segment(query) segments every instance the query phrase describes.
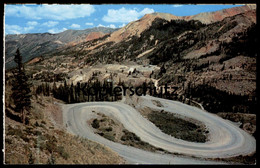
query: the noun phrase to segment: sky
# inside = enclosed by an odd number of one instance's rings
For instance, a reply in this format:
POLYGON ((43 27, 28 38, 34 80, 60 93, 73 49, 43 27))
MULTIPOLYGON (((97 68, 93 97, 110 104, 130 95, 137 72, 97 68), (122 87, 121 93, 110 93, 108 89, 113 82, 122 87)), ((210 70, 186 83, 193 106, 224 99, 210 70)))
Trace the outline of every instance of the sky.
POLYGON ((6 4, 4 9, 5 19, 5 34, 15 34, 38 33, 58 33, 69 29, 78 30, 103 26, 101 27, 120 28, 132 21, 138 20, 146 14, 157 12, 168 13, 178 16, 184 16, 193 15, 204 12, 210 12, 233 7, 240 6, 242 5, 193 5, 181 4, 183 5, 175 4, 144 4, 146 5, 138 4, 106 4, 94 5, 90 4, 68 5, 55 4, 51 5, 45 4, 38 5, 34 4, 6 4))

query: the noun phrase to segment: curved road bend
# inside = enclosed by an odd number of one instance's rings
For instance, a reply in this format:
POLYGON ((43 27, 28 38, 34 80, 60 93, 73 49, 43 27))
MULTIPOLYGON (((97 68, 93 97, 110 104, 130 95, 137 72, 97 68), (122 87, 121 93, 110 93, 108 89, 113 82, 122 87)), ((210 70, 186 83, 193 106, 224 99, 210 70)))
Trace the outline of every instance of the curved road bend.
POLYGON ((130 163, 151 164, 218 164, 221 162, 207 161, 201 159, 197 159, 189 157, 177 156, 150 152, 110 141, 94 133, 92 127, 88 125, 86 121, 96 117, 98 114, 91 112, 94 111, 110 116, 114 117, 123 124, 125 128, 139 136, 142 140, 147 142, 154 146, 162 148, 170 152, 173 152, 205 158, 223 158, 241 155, 250 154, 256 150, 256 141, 253 137, 227 120, 225 120, 215 115, 204 111, 198 108, 187 105, 179 102, 147 96, 141 96, 136 108, 146 106, 156 110, 162 110, 186 116, 200 121, 204 123, 209 131, 209 141, 202 143, 189 142, 175 138, 164 133, 152 123, 146 119, 134 108, 121 102, 92 102, 82 103, 63 105, 63 121, 67 126, 67 130, 72 133, 89 139, 105 145, 109 147, 116 152, 130 163), (158 107, 153 104, 151 100, 158 100, 164 107, 158 107))

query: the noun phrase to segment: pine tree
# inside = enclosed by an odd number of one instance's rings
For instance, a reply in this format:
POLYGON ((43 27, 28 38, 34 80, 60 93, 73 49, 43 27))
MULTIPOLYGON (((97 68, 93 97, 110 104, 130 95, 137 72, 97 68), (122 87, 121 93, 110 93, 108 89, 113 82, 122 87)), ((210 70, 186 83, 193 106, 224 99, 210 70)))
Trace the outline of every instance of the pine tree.
POLYGON ((21 115, 21 119, 23 123, 24 125, 25 123, 25 112, 27 109, 28 111, 31 106, 31 102, 30 97, 31 99, 31 94, 30 85, 28 77, 25 73, 25 72, 22 61, 22 57, 20 53, 19 49, 17 49, 14 60, 17 64, 18 65, 13 72, 14 76, 14 80, 12 82, 12 97, 14 101, 15 107, 15 111, 19 112, 21 115))
POLYGON ((45 96, 49 96, 50 94, 50 90, 49 83, 46 82, 45 84, 46 94, 45 96))
POLYGON ((70 101, 71 103, 75 103, 75 96, 76 98, 75 88, 72 82, 70 89, 70 101))
POLYGON ((58 96, 57 95, 57 86, 55 82, 54 80, 52 92, 54 97, 58 96))

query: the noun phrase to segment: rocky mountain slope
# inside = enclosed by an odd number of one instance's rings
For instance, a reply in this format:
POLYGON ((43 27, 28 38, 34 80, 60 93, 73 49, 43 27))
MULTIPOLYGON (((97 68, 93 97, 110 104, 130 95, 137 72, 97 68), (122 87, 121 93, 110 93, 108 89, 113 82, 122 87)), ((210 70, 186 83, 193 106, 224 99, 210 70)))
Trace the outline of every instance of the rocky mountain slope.
MULTIPOLYGON (((125 61, 131 61, 143 65, 151 64, 156 65, 166 70, 153 73, 151 77, 157 79, 160 86, 166 83, 175 85, 179 87, 179 94, 184 94, 186 89, 191 87, 195 88, 207 85, 229 94, 242 95, 250 96, 252 100, 256 95, 256 32, 256 10, 251 6, 243 6, 241 7, 233 8, 206 14, 208 15, 200 14, 205 16, 204 20, 212 20, 212 18, 218 18, 213 23, 205 24, 197 20, 191 20, 187 21, 179 19, 167 14, 154 14, 146 15, 138 21, 132 22, 123 28, 99 39, 81 43, 77 45, 64 48, 54 54, 56 57, 62 56, 71 62, 72 61, 83 67, 99 63, 104 64, 108 64, 125 61), (217 17, 221 13, 225 13, 222 15, 223 20, 217 17)), ((219 102, 219 99, 214 102, 219 102)), ((250 107, 255 107, 251 104, 250 107)))
POLYGON ((256 9, 256 5, 246 5, 244 6, 231 8, 213 12, 200 13, 200 14, 189 16, 184 16, 183 19, 186 20, 198 20, 202 22, 203 23, 207 24, 223 20, 224 18, 233 16, 238 14, 243 13, 250 10, 254 10, 256 9))
MULTIPOLYGON (((75 44, 61 47, 54 52, 45 54, 45 59, 38 58, 32 61, 31 72, 37 72, 45 69, 55 74, 65 73, 69 76, 78 75, 76 71, 98 64, 105 65, 103 64, 125 63, 130 62, 142 65, 155 65, 162 69, 150 73, 150 78, 154 79, 158 81, 158 86, 162 86, 167 83, 169 85, 174 85, 179 88, 177 94, 198 99, 197 93, 189 91, 192 89, 198 91, 203 90, 207 90, 206 95, 210 94, 212 90, 217 89, 214 93, 219 92, 221 93, 212 97, 211 102, 221 104, 225 100, 219 100, 223 94, 240 96, 239 101, 225 110, 234 111, 236 104, 241 103, 242 99, 255 100, 256 92, 256 15, 255 6, 249 6, 245 6, 227 9, 220 11, 196 15, 189 17, 184 17, 185 20, 169 14, 156 13, 146 15, 139 20, 132 22, 120 29, 97 39, 75 43, 75 44)), ((255 106, 246 101, 247 107, 238 109, 240 112, 245 111, 250 107, 250 112, 255 112, 255 106)), ((207 104, 207 96, 199 101, 212 110, 213 105, 207 104)), ((215 109, 217 113, 221 109, 215 109)))
POLYGON ((245 5, 245 6, 226 9, 214 12, 201 13, 196 15, 188 16, 175 16, 171 14, 163 13, 157 13, 147 14, 139 20, 132 22, 128 24, 124 27, 118 30, 109 28, 101 27, 83 30, 67 30, 63 32, 56 34, 45 33, 41 34, 32 34, 12 35, 8 35, 5 37, 5 41, 6 67, 9 68, 14 67, 13 56, 17 48, 21 48, 21 52, 24 57, 24 63, 38 56, 44 55, 51 52, 55 49, 62 47, 65 45, 73 45, 102 37, 104 34, 111 33, 111 35, 103 42, 97 45, 101 45, 108 42, 121 42, 122 40, 126 40, 133 36, 140 37, 141 33, 152 25, 152 22, 157 18, 164 19, 168 21, 173 20, 197 20, 203 23, 207 24, 212 23, 223 20, 224 18, 236 15, 247 11, 256 9, 256 5, 245 5))
POLYGON ((157 13, 147 14, 139 20, 130 23, 121 29, 112 33, 110 38, 109 39, 109 40, 117 42, 132 36, 140 36, 141 33, 152 25, 152 22, 157 18, 163 19, 168 21, 173 20, 183 20, 188 21, 193 20, 197 20, 205 24, 213 23, 219 21, 223 20, 224 18, 233 16, 247 11, 256 9, 256 5, 246 5, 244 6, 226 9, 214 12, 212 12, 200 13, 196 15, 186 16, 176 16, 171 14, 165 13, 157 13))
POLYGON ((80 42, 92 40, 103 36, 108 33, 115 31, 116 29, 101 27, 92 28, 83 30, 67 30, 63 32, 55 34, 47 33, 24 34, 16 35, 5 35, 5 52, 6 68, 10 68, 14 66, 13 58, 17 48, 20 48, 21 53, 24 57, 23 61, 26 62, 34 58, 54 51, 58 48, 69 45, 74 45, 80 42))

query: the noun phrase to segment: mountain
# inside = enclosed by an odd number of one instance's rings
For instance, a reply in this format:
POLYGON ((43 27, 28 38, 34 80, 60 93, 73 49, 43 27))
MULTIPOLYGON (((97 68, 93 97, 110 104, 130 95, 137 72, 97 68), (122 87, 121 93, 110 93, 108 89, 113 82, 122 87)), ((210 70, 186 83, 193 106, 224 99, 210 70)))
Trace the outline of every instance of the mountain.
MULTIPOLYGON (((134 59, 141 58, 140 54, 146 51, 150 51, 153 48, 153 53, 157 50, 163 50, 166 52, 169 41, 173 40, 171 44, 175 48, 179 48, 189 41, 188 39, 192 39, 187 47, 182 49, 183 51, 184 58, 198 58, 203 55, 208 54, 219 49, 220 44, 225 42, 230 43, 234 36, 242 36, 238 33, 243 33, 251 26, 256 24, 256 15, 254 6, 244 6, 208 13, 203 13, 188 17, 179 17, 169 14, 158 13, 148 14, 136 21, 130 23, 124 27, 114 32, 99 40, 91 41, 87 43, 81 43, 73 47, 63 48, 61 54, 70 53, 74 51, 84 54, 94 55, 91 57, 103 60, 108 60, 112 57, 119 60, 132 58, 134 59), (208 46, 209 40, 214 47, 208 46), (222 17, 216 17, 223 13, 222 17), (210 24, 204 24, 210 22, 210 24)), ((152 56, 149 56, 149 60, 154 64, 152 56)), ((142 54, 142 59, 144 59, 144 56, 150 53, 146 52, 146 54, 142 54)), ((158 62, 162 61, 160 59, 154 58, 158 62)), ((180 53, 180 50, 172 54, 180 53)), ((158 54, 162 58, 162 54, 158 54)))
POLYGON ((255 83, 256 77, 255 73, 256 59, 256 10, 251 6, 243 6, 190 17, 184 20, 169 14, 156 13, 146 15, 139 20, 130 23, 124 27, 102 38, 86 42, 83 42, 76 45, 62 48, 52 55, 59 57, 66 57, 70 62, 72 61, 84 66, 94 65, 98 63, 105 64, 109 64, 119 62, 134 62, 142 65, 151 64, 166 68, 166 73, 156 74, 155 72, 153 77, 159 80, 159 85, 163 85, 163 83, 172 83, 180 85, 185 81, 193 81, 195 85, 207 84, 224 92, 228 92, 238 95, 255 95, 255 83), (213 22, 206 24, 198 20, 203 17, 204 22, 213 22), (222 20, 217 16, 223 12, 222 20), (220 80, 222 79, 234 79, 232 80, 220 80), (197 19, 191 21, 192 17, 197 19), (191 79, 196 77, 196 80, 191 79))
POLYGON ((139 36, 140 38, 140 34, 145 30, 151 26, 153 21, 157 18, 161 18, 167 20, 167 21, 180 19, 180 17, 175 16, 171 14, 163 13, 154 13, 150 14, 147 14, 139 20, 131 22, 122 28, 112 33, 110 38, 108 39, 112 41, 118 42, 124 39, 126 39, 132 36, 139 36))
POLYGON ((246 5, 244 6, 236 7, 222 10, 214 12, 198 13, 200 14, 189 16, 177 16, 167 13, 158 13, 158 12, 150 14, 147 14, 139 20, 131 22, 124 27, 112 33, 110 38, 109 39, 109 40, 117 42, 135 35, 138 36, 145 30, 150 27, 153 21, 157 18, 163 19, 168 21, 173 20, 184 20, 188 21, 193 20, 197 20, 205 24, 208 24, 223 20, 224 18, 233 16, 247 11, 254 10, 256 9, 256 5, 246 5))
POLYGON ((243 6, 226 9, 221 10, 213 12, 208 12, 202 13, 196 14, 198 15, 186 16, 182 17, 182 19, 187 20, 198 20, 202 22, 203 23, 207 24, 212 23, 223 20, 224 18, 229 17, 252 10, 256 10, 256 5, 245 5, 243 6))
MULTIPOLYGON (((257 6, 253 5, 247 5, 238 7, 226 9, 214 12, 201 13, 196 15, 190 16, 175 16, 171 14, 165 13, 157 13, 147 14, 139 20, 131 22, 122 28, 115 31, 107 36, 101 40, 93 42, 78 45, 73 48, 69 48, 70 52, 77 51, 83 52, 84 54, 89 53, 96 53, 97 51, 110 46, 114 43, 126 42, 134 38, 140 38, 142 33, 147 30, 151 27, 153 22, 157 19, 162 19, 166 21, 177 20, 193 21, 195 20, 199 21, 204 24, 208 24, 218 22, 222 20, 227 17, 231 17, 249 11, 255 10, 257 6), (96 48, 98 48, 98 50, 92 50, 96 48)), ((255 18, 253 14, 253 16, 247 16, 247 18, 251 18, 252 21, 255 22, 255 18)), ((61 53, 66 53, 66 49, 61 49, 61 53)), ((103 53, 108 53, 104 51, 103 53)), ((121 48, 123 47, 118 47, 121 48)))
POLYGON ((111 28, 101 27, 92 28, 83 30, 67 30, 63 32, 55 34, 47 33, 24 34, 14 35, 5 35, 5 50, 6 68, 10 68, 14 66, 13 58, 17 48, 20 48, 21 53, 24 57, 23 61, 26 62, 32 59, 54 51, 58 48, 69 45, 74 45, 80 42, 87 41, 102 37, 106 34, 110 33, 116 30, 111 28))
MULTIPOLYGON (((101 65, 126 62, 132 62, 143 65, 149 64, 158 66, 165 70, 165 72, 154 72, 152 77, 158 80, 158 84, 162 85, 165 83, 174 84, 182 87, 183 83, 187 83, 192 82, 194 87, 202 85, 209 85, 221 91, 238 95, 248 95, 255 96, 256 92, 256 38, 256 10, 254 5, 244 5, 246 6, 237 7, 209 13, 202 13, 197 15, 181 17, 169 14, 159 13, 148 14, 136 21, 130 23, 120 29, 116 30, 111 33, 106 32, 102 33, 94 33, 85 35, 82 31, 75 31, 69 30, 55 35, 51 34, 11 35, 6 37, 6 64, 10 66, 12 62, 11 49, 14 51, 17 44, 27 44, 20 48, 24 57, 33 65, 38 63, 42 65, 38 69, 45 68, 44 64, 50 63, 55 74, 62 71, 71 72, 87 67, 101 63, 101 65), (44 54, 48 56, 44 61, 39 57, 44 54)), ((179 92, 184 94, 184 89, 179 92)))
POLYGON ((246 5, 244 6, 226 9, 214 12, 201 13, 196 15, 188 16, 175 16, 171 14, 163 13, 157 13, 147 14, 139 20, 132 22, 120 29, 114 29, 102 27, 95 28, 83 30, 67 30, 63 32, 57 34, 43 33, 32 34, 10 35, 5 35, 5 57, 6 61, 5 63, 7 68, 11 68, 15 65, 13 61, 14 55, 17 48, 20 48, 21 54, 24 55, 24 62, 31 60, 36 57, 43 56, 46 54, 49 54, 59 49, 63 50, 63 46, 73 46, 80 43, 90 41, 105 36, 106 34, 110 34, 106 39, 96 43, 93 47, 88 48, 85 50, 90 50, 96 46, 97 47, 106 44, 116 43, 125 40, 129 39, 134 36, 140 37, 141 33, 142 33, 150 27, 155 19, 163 19, 167 21, 174 20, 197 20, 203 23, 207 24, 212 23, 223 20, 224 18, 236 15, 247 11, 256 9, 256 5, 246 5))

